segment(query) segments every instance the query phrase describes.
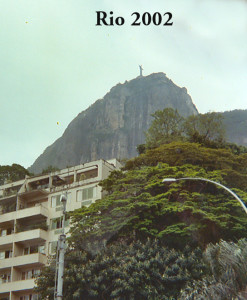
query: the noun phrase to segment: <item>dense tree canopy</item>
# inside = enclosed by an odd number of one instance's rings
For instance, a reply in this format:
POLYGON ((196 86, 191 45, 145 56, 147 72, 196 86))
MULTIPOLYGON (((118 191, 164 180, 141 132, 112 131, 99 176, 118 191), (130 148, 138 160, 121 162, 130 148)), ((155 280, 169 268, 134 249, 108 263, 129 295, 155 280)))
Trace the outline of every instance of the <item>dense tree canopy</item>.
POLYGON ((221 147, 225 147, 225 130, 223 122, 223 118, 221 114, 212 112, 204 114, 192 115, 186 118, 179 115, 178 111, 171 108, 166 108, 163 110, 159 110, 152 114, 153 120, 150 127, 145 134, 146 134, 146 141, 145 148, 148 149, 154 148, 159 146, 165 144, 175 141, 184 141, 186 140, 192 142, 200 143, 206 146, 217 148, 221 147))
MULTIPOLYGON (((163 184, 162 179, 168 177, 202 177, 225 183, 225 173, 220 170, 208 171, 201 167, 192 165, 172 166, 159 162, 156 166, 148 166, 124 172, 120 171, 113 172, 107 180, 103 181, 102 186, 109 194, 102 200, 98 201, 89 207, 85 207, 72 213, 72 223, 74 222, 74 232, 71 241, 74 246, 80 240, 80 245, 86 249, 88 242, 101 240, 103 245, 108 241, 116 240, 120 237, 132 240, 136 238, 143 240, 147 237, 159 238, 166 245, 182 249, 187 244, 203 246, 210 242, 217 242, 221 238, 228 240, 247 236, 247 218, 239 203, 223 189, 218 188, 212 184, 195 181, 178 182, 170 184, 163 184)), ((247 199, 247 195, 244 191, 236 190, 245 201, 247 199)))
POLYGON ((230 187, 246 190, 247 174, 247 153, 236 155, 229 149, 215 149, 204 147, 199 144, 186 142, 183 143, 179 142, 173 142, 173 143, 161 145, 160 147, 153 149, 147 150, 146 153, 141 155, 126 162, 125 166, 125 170, 129 170, 140 169, 146 166, 155 166, 161 162, 167 163, 170 166, 182 166, 188 164, 200 166, 207 171, 220 170, 225 183, 230 187))
POLYGON ((159 110, 155 112, 155 113, 151 115, 154 119, 150 127, 146 133, 146 144, 147 148, 153 148, 165 143, 169 143, 175 140, 182 139, 182 135, 184 128, 183 124, 184 120, 179 114, 178 111, 171 108, 165 108, 163 111, 159 110))
MULTIPOLYGON (((183 252, 164 247, 156 240, 147 239, 145 242, 135 241, 128 244, 123 241, 117 244, 115 242, 93 256, 91 252, 86 252, 82 250, 68 252, 66 258, 66 266, 64 278, 64 286, 65 288, 64 299, 68 300, 75 299, 99 299, 121 299, 125 300, 134 299, 168 299, 177 298, 181 288, 191 281, 201 279, 201 273, 205 271, 205 267, 202 258, 202 254, 200 249, 192 250, 188 246, 183 252)), ((39 287, 37 291, 40 292, 43 300, 47 296, 53 300, 53 293, 54 279, 51 275, 50 269, 48 267, 38 280, 39 287)))
MULTIPOLYGON (((140 155, 126 162, 122 170, 112 172, 110 176, 100 183, 105 196, 88 207, 84 207, 70 213, 71 225, 71 235, 68 239, 64 280, 64 299, 188 299, 223 299, 227 293, 239 300, 246 285, 246 275, 240 280, 241 272, 246 272, 245 268, 237 268, 243 261, 243 257, 235 259, 235 254, 245 250, 243 240, 236 246, 231 243, 247 236, 247 217, 238 201, 223 189, 211 183, 194 180, 161 183, 163 178, 199 177, 206 178, 223 184, 232 189, 247 203, 247 153, 236 146, 222 143, 223 133, 219 119, 213 114, 193 117, 188 125, 174 110, 167 109, 154 115, 155 121, 147 134, 147 144, 138 148, 140 155), (164 117, 168 118, 170 123, 164 126, 164 117), (158 126, 164 127, 159 133, 158 126), (156 140, 151 138, 156 134, 156 140), (221 259, 225 254, 225 261, 221 259), (201 257, 204 250, 204 259, 201 257), (196 141, 201 143, 191 143, 196 141)), ((53 299, 54 289, 54 261, 50 267, 46 268, 38 279, 38 291, 44 298, 53 299)))
POLYGON ((30 175, 30 173, 22 166, 18 164, 13 164, 10 166, 11 165, 6 165, 0 166, 0 185, 4 184, 5 183, 16 181, 22 179, 24 179, 26 175, 30 175))
POLYGON ((246 299, 247 295, 247 266, 246 262, 247 258, 247 239, 240 239, 237 243, 221 241, 215 245, 211 244, 208 246, 204 254, 204 261, 209 270, 200 280, 195 280, 191 282, 188 282, 187 286, 182 290, 179 299, 182 300, 192 300, 196 299, 219 300, 235 299, 242 300, 246 299))
POLYGON ((198 142, 206 145, 213 141, 220 143, 224 142, 225 132, 223 121, 223 116, 217 113, 211 112, 211 113, 192 115, 187 118, 184 125, 185 132, 191 142, 198 142))

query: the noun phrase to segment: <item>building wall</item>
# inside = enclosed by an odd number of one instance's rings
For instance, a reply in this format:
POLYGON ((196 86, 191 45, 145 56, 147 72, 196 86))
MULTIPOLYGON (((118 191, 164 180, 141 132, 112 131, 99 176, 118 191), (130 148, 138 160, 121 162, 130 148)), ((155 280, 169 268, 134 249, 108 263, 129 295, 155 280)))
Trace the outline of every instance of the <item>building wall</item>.
MULTIPOLYGON (((60 201, 61 194, 67 194, 67 199, 66 211, 72 211, 81 207, 90 205, 98 199, 102 198, 102 193, 101 188, 98 183, 109 176, 110 172, 121 167, 120 163, 115 159, 108 161, 100 160, 65 169, 48 174, 26 178, 17 182, 10 183, 0 186, 0 300, 23 300, 30 299, 35 300, 36 296, 33 292, 34 282, 34 278, 47 263, 47 259, 48 255, 53 254, 59 236, 61 232, 60 223, 63 208, 60 201)), ((69 229, 69 223, 67 222, 66 233, 69 229)))

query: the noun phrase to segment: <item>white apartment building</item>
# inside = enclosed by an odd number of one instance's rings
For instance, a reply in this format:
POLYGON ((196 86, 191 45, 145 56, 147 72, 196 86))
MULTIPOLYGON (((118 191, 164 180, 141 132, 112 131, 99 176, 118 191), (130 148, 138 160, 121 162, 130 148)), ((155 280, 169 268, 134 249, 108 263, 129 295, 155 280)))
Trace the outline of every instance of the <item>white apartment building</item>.
POLYGON ((33 292, 35 277, 39 273, 43 266, 47 265, 47 259, 50 254, 54 254, 58 238, 61 232, 61 224, 60 219, 62 212, 62 205, 60 201, 61 194, 67 192, 67 202, 66 211, 72 211, 83 206, 88 206, 96 200, 102 198, 102 191, 100 186, 98 186, 99 181, 107 178, 110 172, 121 167, 120 163, 115 159, 106 161, 100 160, 65 169, 48 174, 31 177, 27 177, 22 180, 5 184, 0 187, 0 300, 34 300, 38 299, 38 295, 33 292))

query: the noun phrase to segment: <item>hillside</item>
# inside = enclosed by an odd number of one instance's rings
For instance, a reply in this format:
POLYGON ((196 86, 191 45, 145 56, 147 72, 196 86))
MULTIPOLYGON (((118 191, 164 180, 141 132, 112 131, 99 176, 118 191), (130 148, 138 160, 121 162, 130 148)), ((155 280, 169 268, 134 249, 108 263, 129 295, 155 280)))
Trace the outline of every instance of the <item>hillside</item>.
MULTIPOLYGON (((173 142, 147 151, 137 157, 126 162, 124 170, 113 171, 109 177, 99 184, 105 192, 105 196, 89 206, 83 206, 70 214, 72 230, 65 257, 64 300, 70 300, 72 295, 76 295, 75 299, 101 300, 108 299, 176 299, 180 300, 207 299, 225 300, 230 299, 246 299, 247 278, 246 273, 247 220, 245 212, 227 188, 231 188, 246 203, 247 199, 246 182, 247 153, 235 154, 229 149, 215 149, 188 142, 173 142), (161 182, 166 178, 188 178, 177 182, 170 180, 161 182), (225 185, 226 189, 217 187, 217 182, 225 185)), ((56 260, 49 266, 38 279, 38 292, 42 295, 42 299, 54 299, 54 275, 56 260)))
POLYGON ((185 88, 181 88, 177 86, 163 73, 157 73, 144 77, 138 77, 128 82, 114 86, 103 98, 98 100, 87 109, 79 114, 69 125, 62 136, 45 150, 43 154, 41 154, 30 168, 30 172, 38 173, 48 166, 51 165, 61 168, 91 161, 101 158, 108 159, 113 157, 120 158, 130 158, 136 155, 136 146, 144 142, 144 133, 150 126, 152 119, 151 114, 166 107, 171 107, 178 110, 182 116, 187 116, 193 114, 198 114, 197 110, 185 88))
POLYGON ((225 113, 221 113, 224 119, 223 120, 226 130, 226 137, 228 141, 241 145, 247 146, 247 110, 237 110, 236 108, 236 110, 224 112, 225 113))
MULTIPOLYGON (((51 165, 61 168, 99 159, 109 159, 115 157, 119 159, 135 157, 137 154, 136 149, 137 145, 144 143, 145 139, 144 133, 150 126, 152 119, 151 114, 158 110, 162 110, 167 107, 171 107, 178 110, 179 114, 185 117, 192 114, 197 114, 198 112, 185 88, 181 88, 176 85, 163 73, 155 73, 148 76, 138 77, 130 81, 114 86, 103 98, 98 100, 87 109, 79 114, 69 125, 62 136, 51 145, 46 148, 44 152, 40 155, 28 170, 33 173, 39 173, 44 169, 51 165)), ((247 110, 236 110, 222 113, 226 130, 226 141, 247 146, 247 110)))

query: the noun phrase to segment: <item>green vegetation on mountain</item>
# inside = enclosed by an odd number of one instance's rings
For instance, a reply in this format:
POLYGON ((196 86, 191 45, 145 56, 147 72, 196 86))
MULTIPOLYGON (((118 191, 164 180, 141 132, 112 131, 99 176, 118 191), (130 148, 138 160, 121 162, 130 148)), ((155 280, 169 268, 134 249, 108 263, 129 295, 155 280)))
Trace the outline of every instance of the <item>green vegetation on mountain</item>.
POLYGON ((216 242, 222 238, 226 240, 238 239, 247 235, 247 218, 239 203, 228 192, 209 183, 194 181, 179 182, 162 184, 162 178, 198 177, 202 177, 217 181, 233 188, 247 202, 246 183, 247 154, 236 156, 228 150, 205 148, 197 144, 174 142, 149 151, 135 159, 126 163, 125 171, 115 171, 105 180, 101 184, 103 189, 109 192, 107 196, 88 207, 84 207, 72 214, 72 224, 74 221, 74 229, 72 243, 80 241, 81 245, 86 245, 88 241, 102 240, 113 241, 119 238, 143 240, 148 237, 159 238, 167 245, 181 249, 187 244, 204 246, 210 242, 216 242))
POLYGON ((187 141, 199 143, 208 146, 212 147, 213 146, 217 148, 222 146, 224 143, 225 132, 222 121, 223 120, 222 116, 217 113, 209 113, 203 114, 191 115, 186 118, 182 117, 178 112, 172 108, 165 108, 165 109, 156 111, 155 113, 151 115, 154 118, 150 127, 146 133, 146 148, 148 149, 157 147, 163 144, 169 143, 173 141, 187 141))
MULTIPOLYGON (((147 143, 139 147, 140 155, 126 162, 122 170, 112 172, 108 178, 99 183, 106 195, 88 207, 84 207, 70 213, 71 223, 71 235, 68 239, 69 246, 66 256, 64 299, 203 299, 223 299, 227 293, 239 300, 247 284, 246 276, 240 277, 245 268, 241 268, 240 264, 246 258, 245 249, 247 234, 247 217, 238 201, 225 190, 211 183, 195 180, 162 183, 163 178, 206 178, 223 184, 235 191, 247 204, 247 154, 245 150, 226 143, 223 138, 223 129, 221 118, 213 114, 203 117, 199 115, 183 128, 193 128, 193 130, 179 132, 182 119, 170 109, 156 114, 147 136, 147 143), (170 115, 171 127, 164 127, 162 122, 157 122, 168 115, 170 115), (156 147, 147 145, 155 134, 159 140, 156 147), (238 244, 232 244, 241 239, 238 244), (175 118, 178 122, 173 122, 175 118)), ((52 275, 54 271, 51 266, 45 270, 38 279, 38 291, 49 299, 53 298, 53 288, 52 275)))
MULTIPOLYGON (((221 181, 231 187, 242 188, 240 189, 246 190, 247 168, 247 153, 243 153, 238 155, 234 154, 230 149, 215 149, 204 147, 197 143, 181 142, 173 142, 173 143, 162 145, 158 148, 147 150, 146 153, 141 155, 126 162, 124 169, 129 170, 141 169, 144 166, 155 166, 159 163, 166 163, 170 166, 185 166, 185 170, 188 164, 201 167, 207 171, 220 170, 223 181, 221 181)), ((182 173, 178 174, 182 176, 182 173)))
POLYGON ((184 130, 186 135, 191 142, 196 142, 205 145, 211 146, 210 142, 212 143, 221 145, 224 141, 225 137, 225 130, 222 122, 223 120, 222 116, 217 113, 212 112, 210 113, 200 114, 196 115, 192 115, 186 118, 184 125, 184 130))
POLYGON ((151 115, 154 118, 150 127, 146 133, 146 148, 154 148, 161 145, 165 143, 169 143, 175 140, 183 139, 184 125, 184 119, 177 111, 172 108, 166 108, 163 110, 159 110, 155 112, 155 113, 151 115))

